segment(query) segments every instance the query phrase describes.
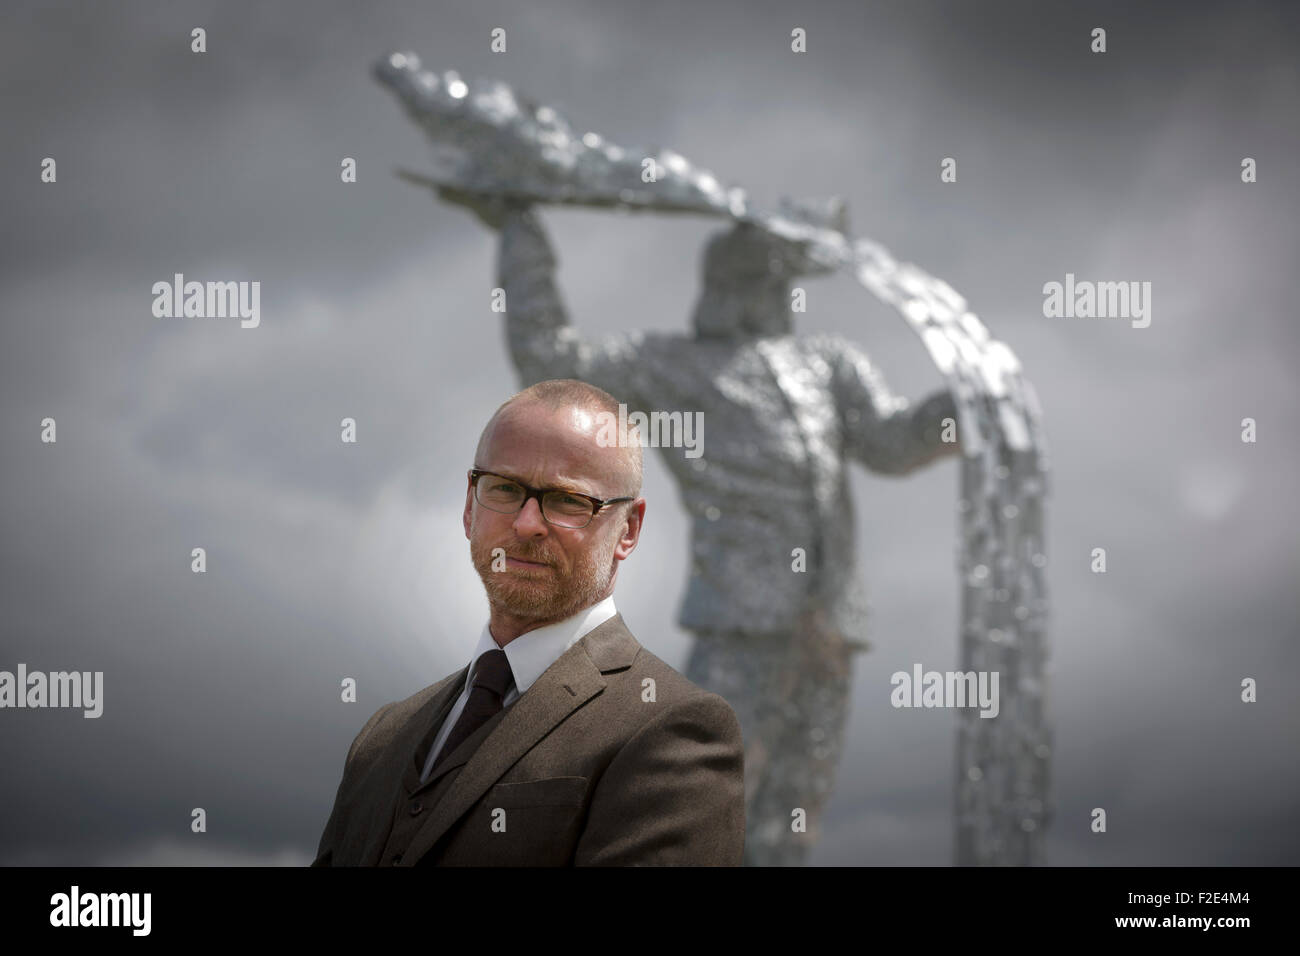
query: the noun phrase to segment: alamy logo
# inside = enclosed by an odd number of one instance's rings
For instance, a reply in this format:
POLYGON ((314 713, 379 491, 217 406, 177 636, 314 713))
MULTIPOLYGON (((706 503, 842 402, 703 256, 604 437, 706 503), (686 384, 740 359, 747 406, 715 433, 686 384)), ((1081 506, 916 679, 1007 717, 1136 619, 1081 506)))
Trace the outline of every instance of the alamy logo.
POLYGON ((25 663, 18 663, 16 673, 0 670, 0 708, 82 708, 84 718, 99 718, 103 711, 103 672, 52 672, 28 671, 25 663))
POLYGON ((655 411, 648 414, 640 411, 628 412, 626 404, 620 402, 617 416, 607 411, 598 412, 596 416, 599 427, 597 442, 601 447, 626 447, 632 440, 628 430, 635 429, 636 439, 642 447, 683 447, 687 458, 698 458, 702 453, 703 429, 703 412, 671 412, 655 411))
POLYGON ((915 663, 911 674, 899 670, 891 676, 891 684, 895 687, 891 694, 891 705, 896 708, 916 707, 935 708, 962 708, 980 706, 980 718, 995 718, 999 712, 999 672, 945 672, 931 671, 923 673, 921 663, 915 663))
POLYGON ((1133 328, 1147 328, 1151 321, 1151 282, 1126 281, 1108 282, 1076 281, 1073 273, 1067 273, 1064 284, 1055 281, 1046 283, 1043 287, 1044 300, 1043 313, 1044 317, 1131 318, 1133 328))
POLYGON ((152 292, 155 297, 152 308, 154 317, 165 318, 191 317, 208 318, 240 317, 242 328, 256 328, 260 323, 260 281, 232 281, 186 282, 182 273, 176 273, 172 282, 159 281, 153 284, 152 292))
POLYGON ((69 893, 56 893, 51 898, 50 925, 56 927, 131 927, 134 936, 148 936, 151 930, 151 892, 81 894, 78 885, 72 885, 69 893))

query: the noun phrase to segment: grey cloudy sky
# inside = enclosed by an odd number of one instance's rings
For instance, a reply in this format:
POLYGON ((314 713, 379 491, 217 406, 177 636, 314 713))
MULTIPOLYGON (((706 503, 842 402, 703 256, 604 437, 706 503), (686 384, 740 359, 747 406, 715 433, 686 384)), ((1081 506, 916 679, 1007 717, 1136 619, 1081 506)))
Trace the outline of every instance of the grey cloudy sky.
MULTIPOLYGON (((769 204, 782 194, 846 196, 855 230, 950 282, 1020 358, 1044 405, 1054 484, 1048 501, 1054 753, 1051 864, 1292 864, 1300 862, 1297 438, 1297 14, 1288 4, 809 3, 490 2, 5 4, 0 42, 5 228, 0 234, 2 504, 0 668, 104 670, 104 717, 30 710, 0 712, 0 863, 307 863, 315 851, 353 735, 378 705, 410 694, 466 663, 487 609, 459 523, 465 471, 482 421, 516 386, 497 317, 487 310, 496 249, 486 230, 391 176, 394 166, 425 166, 427 145, 368 68, 389 50, 414 49, 429 67, 504 80, 620 144, 670 146, 769 204), (260 281, 262 324, 154 318, 150 287, 173 275, 260 281), (1065 277, 1152 282, 1152 323, 1042 317, 1042 285, 1065 277), (958 158, 959 183, 938 183, 941 157, 958 158), (1108 28, 1109 52, 1088 52, 1091 27, 1108 28), (359 182, 339 183, 341 157, 358 158, 359 182), (1259 679, 1259 703, 1239 702, 1241 678, 1259 679), (343 416, 359 421, 358 445, 338 441, 343 416), (808 30, 809 53, 789 53, 791 27, 808 30), (1257 158, 1260 182, 1240 183, 1241 157, 1257 158), (343 675, 358 679, 359 702, 338 701, 343 675), (1108 809, 1109 833, 1089 832, 1091 808, 1108 809), (207 547, 208 573, 189 572, 193 546, 207 547), (207 28, 208 53, 188 51, 193 26, 207 28), (507 29, 508 53, 489 53, 488 32, 507 29), (58 420, 58 444, 39 443, 43 417, 58 420), (58 160, 57 185, 38 181, 44 156, 58 160), (1089 572, 1092 548, 1108 549, 1108 573, 1089 572), (190 833, 191 808, 207 809, 208 833, 190 833), (1258 443, 1239 441, 1242 418, 1258 420, 1258 443)), ((847 749, 814 864, 946 864, 951 860, 954 718, 950 711, 892 710, 888 675, 898 669, 956 667, 958 587, 953 562, 957 465, 951 461, 901 479, 855 474, 862 570, 873 598, 872 652, 858 659, 847 749)), ((685 329, 710 221, 546 210, 572 318, 584 330, 685 329)), ((663 463, 648 457, 646 531, 615 596, 637 638, 679 668, 689 645, 674 616, 686 577, 687 526, 663 463)), ((800 328, 839 332, 863 344, 897 392, 917 398, 941 382, 906 325, 844 277, 816 284, 800 328)))

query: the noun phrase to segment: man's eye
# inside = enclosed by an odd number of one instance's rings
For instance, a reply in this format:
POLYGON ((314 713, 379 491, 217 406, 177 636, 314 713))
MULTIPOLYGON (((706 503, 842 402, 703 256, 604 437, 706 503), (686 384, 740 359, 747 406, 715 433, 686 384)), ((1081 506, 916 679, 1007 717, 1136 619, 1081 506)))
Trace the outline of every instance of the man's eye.
POLYGON ((590 513, 591 505, 586 499, 563 493, 555 493, 548 500, 548 506, 568 514, 580 514, 584 512, 590 513))

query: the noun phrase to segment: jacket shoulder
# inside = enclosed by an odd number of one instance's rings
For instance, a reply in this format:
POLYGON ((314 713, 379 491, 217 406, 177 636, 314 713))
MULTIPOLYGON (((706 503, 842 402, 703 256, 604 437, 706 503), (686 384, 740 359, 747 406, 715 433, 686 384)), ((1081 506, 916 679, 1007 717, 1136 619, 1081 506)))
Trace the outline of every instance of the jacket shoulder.
POLYGON ((686 676, 668 664, 642 644, 638 650, 629 671, 638 676, 654 678, 660 689, 668 691, 674 698, 691 699, 717 696, 689 680, 686 676))
POLYGON ((608 683, 605 693, 621 714, 626 716, 625 732, 633 734, 652 721, 663 719, 666 711, 679 713, 693 722, 723 736, 739 735, 739 722, 730 704, 722 697, 699 686, 626 633, 634 648, 629 665, 624 669, 602 675, 608 683))

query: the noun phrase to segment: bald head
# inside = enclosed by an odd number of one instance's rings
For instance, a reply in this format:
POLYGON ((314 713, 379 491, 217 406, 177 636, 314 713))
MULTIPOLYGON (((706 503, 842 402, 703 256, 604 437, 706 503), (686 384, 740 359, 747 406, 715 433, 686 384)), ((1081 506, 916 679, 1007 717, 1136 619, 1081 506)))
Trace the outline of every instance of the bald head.
POLYGON ((517 393, 499 406, 482 431, 475 453, 475 464, 482 467, 491 467, 484 457, 490 453, 500 455, 501 449, 494 446, 493 437, 496 432, 517 432, 519 428, 537 428, 542 421, 563 437, 564 444, 577 454, 590 456, 593 472, 604 476, 611 487, 603 489, 603 496, 638 496, 641 490, 643 457, 639 435, 634 427, 629 426, 625 440, 616 446, 605 447, 598 438, 602 419, 609 415, 618 417, 620 403, 611 394, 574 378, 539 382, 517 393))

